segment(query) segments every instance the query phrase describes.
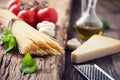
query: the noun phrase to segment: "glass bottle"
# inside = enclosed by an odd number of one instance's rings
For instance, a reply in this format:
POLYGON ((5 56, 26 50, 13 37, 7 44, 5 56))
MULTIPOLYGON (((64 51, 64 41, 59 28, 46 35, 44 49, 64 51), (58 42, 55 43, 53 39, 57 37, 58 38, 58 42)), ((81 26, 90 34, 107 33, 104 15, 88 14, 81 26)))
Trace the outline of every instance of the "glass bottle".
POLYGON ((102 31, 103 25, 101 21, 96 14, 95 8, 96 9, 97 0, 88 0, 88 6, 86 10, 86 3, 87 1, 86 0, 82 0, 81 4, 82 2, 81 6, 82 4, 82 10, 81 8, 82 12, 81 10, 82 14, 81 12, 81 17, 77 20, 75 25, 75 29, 79 36, 82 40, 86 40, 90 38, 92 35, 96 34, 101 35, 103 30, 102 31))

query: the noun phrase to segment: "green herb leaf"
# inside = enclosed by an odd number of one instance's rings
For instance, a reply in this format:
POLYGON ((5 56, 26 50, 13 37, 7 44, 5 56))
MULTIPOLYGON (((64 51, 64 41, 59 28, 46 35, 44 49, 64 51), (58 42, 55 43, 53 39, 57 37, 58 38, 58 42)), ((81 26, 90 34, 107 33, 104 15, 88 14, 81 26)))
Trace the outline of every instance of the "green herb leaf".
POLYGON ((10 30, 9 29, 5 27, 4 30, 3 34, 6 35, 12 34, 10 30))
POLYGON ((20 64, 20 68, 21 72, 26 73, 32 73, 36 71, 37 67, 36 62, 31 56, 29 53, 26 53, 26 54, 22 60, 21 58, 20 64))
POLYGON ((7 41, 6 44, 5 42, 3 46, 6 51, 9 46, 9 43, 7 41))
POLYGON ((101 20, 103 24, 103 29, 105 30, 109 29, 109 26, 107 20, 103 19, 101 19, 101 20))
POLYGON ((11 50, 15 47, 17 43, 15 38, 12 33, 8 28, 4 28, 3 34, 0 40, 3 42, 3 46, 6 51, 7 52, 11 50))
POLYGON ((9 41, 11 37, 9 36, 3 36, 1 40, 4 42, 2 43, 8 42, 9 42, 9 41))
POLYGON ((6 51, 8 52, 9 51, 13 49, 16 45, 16 41, 15 37, 11 37, 9 43, 9 45, 6 51))

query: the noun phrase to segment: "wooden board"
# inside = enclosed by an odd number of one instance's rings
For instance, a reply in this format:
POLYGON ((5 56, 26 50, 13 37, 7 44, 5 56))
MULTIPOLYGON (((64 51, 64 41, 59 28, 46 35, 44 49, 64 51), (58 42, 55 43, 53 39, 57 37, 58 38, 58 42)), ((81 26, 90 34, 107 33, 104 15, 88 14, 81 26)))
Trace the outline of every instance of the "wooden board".
MULTIPOLYGON (((57 56, 38 57, 33 57, 36 59, 37 63, 37 70, 36 72, 32 74, 28 74, 22 75, 19 69, 19 63, 21 59, 23 56, 24 55, 20 55, 18 51, 10 52, 12 53, 5 54, 5 52, 2 46, 0 46, 0 80, 60 80, 62 79, 62 75, 64 70, 65 60, 65 55, 57 56)), ((48 4, 53 7, 55 7, 58 12, 59 18, 58 23, 57 21, 56 35, 57 36, 55 36, 59 43, 64 47, 65 47, 65 44, 67 36, 66 32, 67 30, 69 18, 69 17, 68 13, 69 15, 70 4, 70 0, 65 0, 64 3, 60 0, 37 0, 41 2, 46 1, 46 2, 49 1, 49 3, 48 4)), ((7 0, 0 0, 0 5, 1 7, 5 7, 7 0)), ((0 33, 2 33, 3 29, 2 25, 0 28, 0 33)), ((29 1, 31 0, 26 0, 29 1)))
MULTIPOLYGON (((99 17, 107 19, 110 26, 110 29, 106 31, 105 31, 103 35, 104 35, 118 39, 120 39, 120 7, 119 3, 120 5, 120 0, 98 0, 97 11, 97 13, 99 17)), ((109 74, 114 78, 116 79, 114 80, 120 80, 120 53, 115 53, 117 54, 112 55, 97 59, 87 62, 79 64, 81 65, 82 64, 96 64, 106 71, 109 74)), ((80 10, 81 12, 80 7, 81 3, 80 1, 82 0, 73 0, 72 2, 72 6, 70 22, 70 27, 68 31, 68 39, 70 39, 74 37, 76 37, 80 39, 75 32, 73 27, 74 27, 75 22, 80 16, 80 10)), ((65 79, 63 80, 88 80, 86 79, 80 74, 79 73, 73 66, 73 65, 70 60, 70 55, 71 51, 67 49, 66 48, 67 53, 66 51, 66 60, 67 58, 66 63, 67 63, 66 65, 65 72, 65 76, 69 76, 70 77, 65 77, 65 79)))

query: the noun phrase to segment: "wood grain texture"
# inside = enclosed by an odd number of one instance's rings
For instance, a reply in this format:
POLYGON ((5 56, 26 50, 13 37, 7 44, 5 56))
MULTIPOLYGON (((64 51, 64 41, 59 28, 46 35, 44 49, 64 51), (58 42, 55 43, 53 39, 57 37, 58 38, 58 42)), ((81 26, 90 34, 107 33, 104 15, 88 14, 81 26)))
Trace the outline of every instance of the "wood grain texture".
MULTIPOLYGON (((36 58, 37 64, 37 70, 36 72, 32 74, 28 74, 22 75, 22 74, 19 69, 19 63, 21 59, 23 56, 24 55, 20 55, 18 51, 13 51, 7 54, 5 54, 5 52, 2 46, 0 46, 0 80, 61 80, 65 65, 65 55, 57 56, 47 56, 43 57, 33 56, 35 60, 36 58)), ((48 4, 53 7, 55 7, 58 13, 59 17, 59 19, 57 23, 56 34, 55 38, 56 38, 61 45, 61 46, 65 47, 65 44, 67 36, 66 32, 67 32, 68 23, 69 19, 69 15, 67 14, 69 14, 70 4, 70 0, 65 0, 64 3, 60 0, 50 0, 48 4)), ((1 7, 5 7, 7 0, 1 0, 0 2, 1 6, 0 4, 1 7)), ((3 29, 2 25, 1 27, 0 25, 0 33, 2 33, 3 29)), ((37 0, 41 2, 46 1, 46 2, 49 0, 37 0)), ((26 2, 31 1, 29 0, 26 2)))
MULTIPOLYGON (((120 21, 120 0, 98 0, 97 11, 98 16, 102 18, 107 19, 110 26, 110 29, 105 31, 103 35, 111 37, 118 39, 120 39, 120 24, 119 19, 120 21)), ((116 79, 114 80, 120 80, 120 53, 118 53, 108 56, 93 60, 88 62, 82 63, 80 64, 97 64, 99 66, 114 78, 116 79)), ((76 38, 80 39, 75 32, 73 27, 74 27, 75 22, 80 16, 80 10, 81 12, 80 7, 81 3, 80 1, 82 0, 73 0, 72 2, 72 6, 70 22, 70 28, 68 30, 68 39, 70 39, 74 37, 78 37, 76 38)), ((70 77, 68 77, 64 80, 86 80, 81 74, 80 75, 78 71, 73 68, 73 64, 70 61, 70 55, 71 51, 67 49, 66 48, 67 54, 66 52, 66 56, 69 56, 65 58, 67 59, 66 61, 67 65, 66 63, 66 69, 68 69, 64 72, 66 72, 66 75, 70 75, 70 77)))

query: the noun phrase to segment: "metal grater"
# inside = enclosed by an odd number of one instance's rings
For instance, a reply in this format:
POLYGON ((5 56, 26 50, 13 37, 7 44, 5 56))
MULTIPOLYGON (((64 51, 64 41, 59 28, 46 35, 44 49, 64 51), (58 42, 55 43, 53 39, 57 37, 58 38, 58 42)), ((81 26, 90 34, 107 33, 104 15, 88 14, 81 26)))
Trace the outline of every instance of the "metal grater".
POLYGON ((95 64, 93 65, 87 64, 85 65, 74 65, 75 68, 85 77, 89 80, 116 80, 113 78, 102 69, 95 64))

